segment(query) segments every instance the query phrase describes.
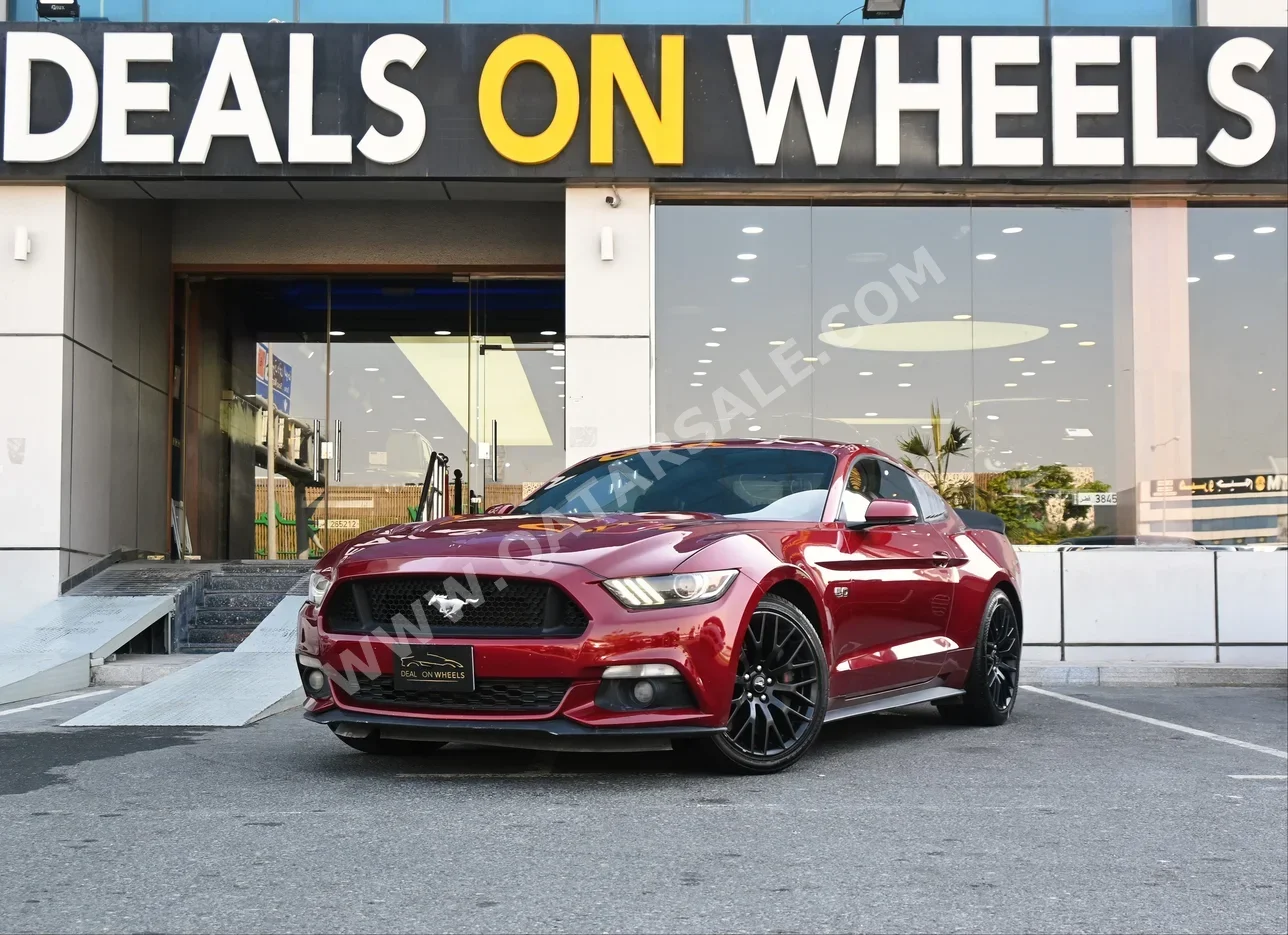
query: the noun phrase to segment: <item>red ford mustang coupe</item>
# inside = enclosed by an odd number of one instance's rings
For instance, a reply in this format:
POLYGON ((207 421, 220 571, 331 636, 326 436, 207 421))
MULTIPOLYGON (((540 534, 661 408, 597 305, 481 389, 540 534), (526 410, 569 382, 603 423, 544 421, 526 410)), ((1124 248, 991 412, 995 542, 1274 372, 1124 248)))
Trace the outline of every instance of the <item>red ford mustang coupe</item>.
POLYGON ((374 530, 332 550, 317 566, 299 622, 298 660, 308 719, 325 724, 350 747, 373 753, 428 751, 450 741, 573 750, 677 748, 724 769, 761 774, 787 768, 813 745, 826 721, 929 701, 952 723, 998 726, 1007 720, 1017 694, 1022 622, 1016 558, 996 517, 951 509, 923 480, 877 450, 838 443, 777 439, 660 446, 606 454, 572 466, 505 514, 463 516, 374 530))

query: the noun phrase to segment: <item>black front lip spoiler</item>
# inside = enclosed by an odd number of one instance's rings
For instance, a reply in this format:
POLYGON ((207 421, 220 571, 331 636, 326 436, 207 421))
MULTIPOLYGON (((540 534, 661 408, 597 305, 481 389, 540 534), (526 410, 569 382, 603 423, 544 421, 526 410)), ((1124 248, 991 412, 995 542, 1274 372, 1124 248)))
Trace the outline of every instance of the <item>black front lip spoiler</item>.
POLYGON ((725 728, 688 725, 649 727, 591 728, 561 717, 534 721, 488 721, 449 719, 437 719, 431 722, 415 718, 354 712, 338 708, 331 708, 323 712, 304 712, 305 719, 327 725, 335 731, 356 737, 367 736, 378 729, 381 738, 466 743, 482 745, 574 752, 628 752, 666 749, 671 741, 677 739, 696 739, 724 733, 725 728))

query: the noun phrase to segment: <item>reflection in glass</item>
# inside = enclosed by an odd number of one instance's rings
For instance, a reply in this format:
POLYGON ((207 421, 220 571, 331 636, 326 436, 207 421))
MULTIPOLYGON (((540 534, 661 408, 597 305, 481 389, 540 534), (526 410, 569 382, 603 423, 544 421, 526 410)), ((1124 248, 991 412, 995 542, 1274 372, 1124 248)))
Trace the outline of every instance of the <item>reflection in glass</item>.
POLYGON ((600 0, 600 23, 607 24, 739 24, 744 21, 744 0, 664 0, 600 0))

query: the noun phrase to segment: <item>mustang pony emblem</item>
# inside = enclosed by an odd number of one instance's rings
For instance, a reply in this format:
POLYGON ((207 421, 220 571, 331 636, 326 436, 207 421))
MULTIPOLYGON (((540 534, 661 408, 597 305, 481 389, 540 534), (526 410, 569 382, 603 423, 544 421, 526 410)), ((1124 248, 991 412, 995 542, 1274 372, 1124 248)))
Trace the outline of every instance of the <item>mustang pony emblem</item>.
POLYGON ((426 604, 437 611, 445 617, 454 622, 460 619, 465 606, 476 607, 483 603, 483 597, 476 597, 461 599, 434 594, 426 600, 426 604))

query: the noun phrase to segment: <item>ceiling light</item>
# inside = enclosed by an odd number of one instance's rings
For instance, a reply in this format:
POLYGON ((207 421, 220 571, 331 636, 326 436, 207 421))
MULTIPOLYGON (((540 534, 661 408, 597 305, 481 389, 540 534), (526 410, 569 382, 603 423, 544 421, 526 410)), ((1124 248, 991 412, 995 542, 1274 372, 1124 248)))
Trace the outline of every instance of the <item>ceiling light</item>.
POLYGON ((704 346, 714 348, 721 346, 718 342, 706 342, 704 346))
POLYGON ((432 440, 443 440, 444 436, 432 436, 432 440))
POLYGON ((1057 399, 1057 402, 1062 403, 1067 403, 1071 402, 1071 399, 1065 398, 1060 398, 1062 399, 1057 399))
POLYGON ((996 258, 997 255, 992 253, 982 253, 975 256, 976 260, 986 261, 990 261, 996 258))
POLYGON ((864 417, 874 417, 878 416, 878 412, 866 412, 864 417))
POLYGON ((752 253, 742 253, 737 255, 737 259, 745 261, 752 260, 756 259, 757 255, 752 253))
POLYGON ((416 417, 415 416, 414 421, 418 422, 422 422, 426 421, 426 417, 416 417))
POLYGON ((554 381, 554 385, 559 386, 565 385, 565 381, 561 380, 556 380, 558 381, 554 381))
POLYGON ((696 371, 692 373, 695 376, 706 376, 708 372, 704 371, 696 371))
POLYGON ((768 342, 772 346, 778 346, 785 345, 786 342, 782 340, 772 340, 768 342))
POLYGON ((367 372, 378 372, 380 368, 374 367, 367 367, 363 369, 367 372))
POLYGON ((907 388, 911 386, 911 383, 908 383, 904 382, 906 383, 901 383, 897 384, 898 387, 903 388, 907 388))
POLYGON ((689 385, 692 387, 701 387, 704 385, 700 382, 691 382, 689 385))
POLYGON ((1079 342, 1079 346, 1087 347, 1094 346, 1096 342, 1094 341, 1083 341, 1079 342))
POLYGON ((1187 276, 1187 282, 1192 284, 1200 281, 1200 277, 1196 276, 1187 276))
POLYGON ((557 398, 561 398, 561 399, 565 398, 565 394, 558 394, 557 398))
POLYGON ((901 368, 910 368, 914 366, 914 364, 910 362, 902 362, 897 365, 901 368))
POLYGON ((921 425, 920 428, 924 430, 928 430, 932 428, 932 426, 930 425, 921 425))
POLYGON ((965 320, 969 320, 973 317, 968 314, 959 314, 952 316, 954 320, 964 321, 965 320))
POLYGON ((553 371, 563 371, 565 368, 559 365, 556 365, 549 368, 553 371))
POLYGON ((861 376, 869 376, 873 375, 873 372, 869 371, 863 371, 859 372, 860 377, 861 376))
POLYGON ((756 432, 761 431, 761 426, 757 425, 752 425, 748 427, 748 431, 756 432))
POLYGON ((804 357, 801 359, 805 362, 817 362, 819 358, 815 357, 804 357))
POLYGON ((1253 233, 1258 234, 1268 234, 1276 232, 1276 228, 1272 226, 1263 226, 1254 228, 1253 233))
POLYGON ((700 364, 708 364, 712 363, 712 359, 699 359, 697 362, 700 364))
POLYGON ((1213 259, 1217 261, 1227 261, 1235 258, 1235 255, 1230 253, 1223 253, 1214 255, 1213 259))
POLYGON ((716 327, 712 327, 710 331, 717 333, 722 333, 727 331, 727 328, 718 326, 716 327))
POLYGON ((1012 388, 1019 386, 1018 385, 1017 383, 1010 382, 1012 383, 1005 383, 1003 387, 1012 388))
POLYGON ((845 323, 837 322, 829 323, 828 327, 835 329, 846 327, 845 323))
POLYGON ((1011 362, 1022 362, 1026 359, 1023 357, 1012 357, 1008 359, 1011 362))
POLYGON ((433 333, 438 336, 447 336, 452 333, 448 330, 437 330, 433 333))
POLYGON ((1035 372, 1031 371, 1026 371, 1021 373, 1021 376, 1031 376, 1035 375, 1035 372))
POLYGON ((990 414, 985 417, 989 420, 998 420, 1000 417, 996 415, 990 414))
POLYGON ((366 430, 366 433, 371 434, 376 434, 378 430, 372 429, 368 429, 370 430, 366 430))
POLYGON ((1061 323, 1059 327, 1063 329, 1073 329, 1078 327, 1077 323, 1068 322, 1070 323, 1061 323))
POLYGON ((368 414, 372 413, 373 409, 372 408, 368 408, 364 411, 368 414))
POLYGON ((1049 360, 1042 360, 1041 363, 1045 365, 1051 365, 1055 363, 1057 361, 1048 359, 1049 360))
POLYGON ((1024 228, 1017 226, 1002 228, 1002 233, 1007 234, 1012 234, 1021 232, 1024 228))
POLYGON ((334 337, 345 336, 345 332, 341 330, 333 330, 328 333, 334 337))
POLYGON ((543 336, 555 336, 558 332, 550 330, 544 330, 539 333, 543 336))
POLYGON ((1082 437, 1092 437, 1092 433, 1090 429, 1084 428, 1066 428, 1065 431, 1067 436, 1071 438, 1082 437))
POLYGON ((758 226, 750 226, 742 228, 742 232, 748 234, 758 234, 763 232, 763 228, 758 226))
POLYGON ((736 276, 731 278, 731 283, 745 283, 749 281, 749 277, 743 276, 736 276))
POLYGON ((397 400, 405 399, 407 397, 404 395, 394 395, 390 398, 397 400))
POLYGON ((1003 450, 999 453, 1006 454, 1012 454, 1014 450, 1007 449, 1003 450))

